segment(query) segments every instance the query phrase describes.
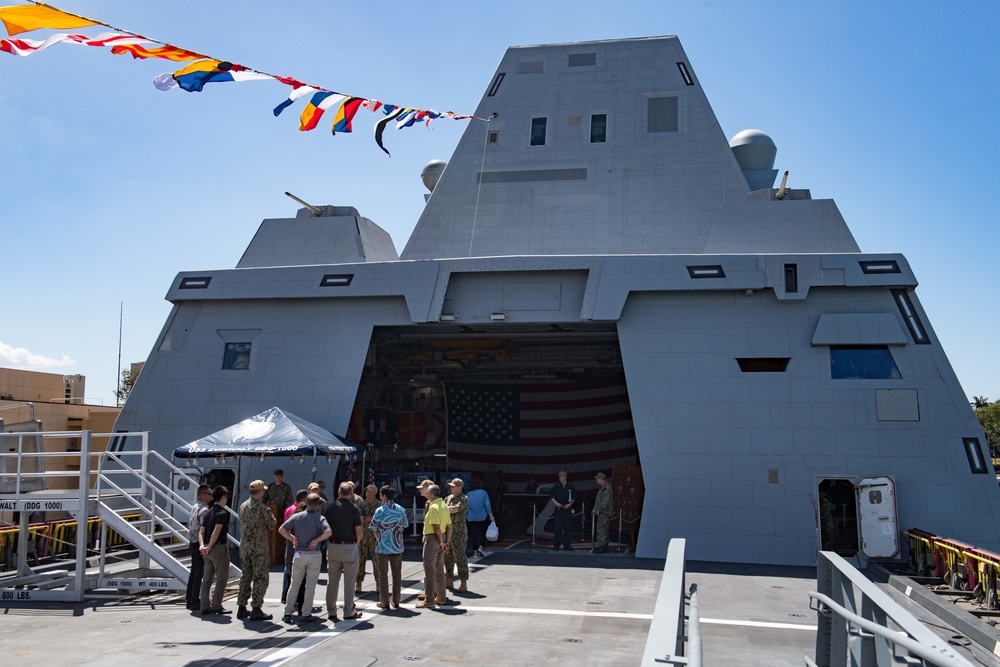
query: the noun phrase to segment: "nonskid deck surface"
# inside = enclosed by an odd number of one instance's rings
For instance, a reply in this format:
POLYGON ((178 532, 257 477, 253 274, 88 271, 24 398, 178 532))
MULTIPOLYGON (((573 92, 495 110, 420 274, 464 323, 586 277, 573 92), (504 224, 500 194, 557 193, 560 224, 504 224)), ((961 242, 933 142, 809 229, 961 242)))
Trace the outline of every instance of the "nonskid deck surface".
MULTIPOLYGON (((276 618, 270 622, 245 623, 232 616, 202 618, 184 608, 182 595, 160 594, 76 605, 32 607, 0 607, 0 653, 12 659, 4 664, 25 665, 38 663, 104 665, 326 665, 334 658, 342 665, 389 665, 446 663, 513 665, 535 664, 638 665, 641 659, 661 577, 663 561, 618 554, 594 555, 582 543, 575 552, 556 551, 526 541, 471 561, 470 593, 448 592, 452 602, 433 611, 414 608, 423 586, 418 546, 408 547, 403 568, 404 592, 402 609, 384 612, 377 608, 370 568, 358 606, 363 613, 361 620, 331 624, 321 610, 322 623, 301 626, 281 624, 281 569, 273 567, 264 609, 276 618)), ((699 587, 706 664, 756 665, 801 664, 803 655, 813 655, 815 636, 815 614, 809 610, 807 592, 815 587, 815 572, 808 568, 753 568, 693 564, 687 579, 699 587)), ((236 612, 235 591, 231 591, 224 606, 236 612)), ((316 604, 322 604, 327 576, 324 572, 316 604)))

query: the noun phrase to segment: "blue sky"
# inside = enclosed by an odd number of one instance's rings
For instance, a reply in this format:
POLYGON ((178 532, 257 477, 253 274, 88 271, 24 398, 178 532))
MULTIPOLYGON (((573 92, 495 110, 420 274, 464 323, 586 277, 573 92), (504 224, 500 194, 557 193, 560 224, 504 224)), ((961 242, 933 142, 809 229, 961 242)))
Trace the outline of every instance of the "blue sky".
MULTIPOLYGON (((790 171, 789 185, 835 200, 864 251, 904 253, 921 282, 917 292, 967 394, 1000 399, 1000 356, 992 351, 1000 320, 995 303, 1000 137, 995 127, 1000 69, 994 38, 1000 10, 996 3, 865 2, 635 1, 613 5, 590 1, 389 4, 316 0, 226 3, 202 0, 56 0, 56 6, 192 50, 343 92, 409 106, 472 113, 507 45, 677 34, 727 136, 751 127, 767 131, 779 146, 775 168, 790 171)), ((326 122, 314 132, 297 132, 297 106, 275 119, 270 110, 288 94, 285 85, 269 82, 209 85, 203 93, 161 92, 152 87, 152 77, 177 68, 165 61, 137 61, 99 49, 61 44, 24 59, 0 53, 0 221, 4 286, 0 304, 0 366, 87 375, 87 398, 112 405, 118 366, 119 303, 124 303, 123 365, 146 358, 170 310, 163 297, 177 271, 234 267, 262 218, 292 216, 298 206, 282 194, 286 189, 314 204, 352 205, 389 232, 401 251, 424 205, 419 170, 430 159, 448 159, 467 121, 439 120, 430 127, 386 131, 390 159, 373 144, 371 114, 359 113, 353 134, 330 137, 326 122)), ((41 39, 50 30, 20 36, 41 39)), ((96 35, 100 28, 74 30, 96 35)))

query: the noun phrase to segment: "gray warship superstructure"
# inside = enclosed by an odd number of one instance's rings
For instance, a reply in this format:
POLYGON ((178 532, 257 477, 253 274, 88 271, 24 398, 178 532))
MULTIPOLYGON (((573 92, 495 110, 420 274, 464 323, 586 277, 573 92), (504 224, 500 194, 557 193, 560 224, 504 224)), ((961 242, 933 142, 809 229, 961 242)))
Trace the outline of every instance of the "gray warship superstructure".
POLYGON ((477 475, 497 463, 511 485, 547 481, 545 466, 568 469, 583 493, 597 468, 623 462, 639 465, 644 489, 636 549, 638 556, 663 557, 670 537, 686 537, 688 557, 695 560, 812 565, 821 546, 889 557, 869 545, 911 526, 998 550, 1000 494, 983 432, 916 295, 917 280, 902 254, 863 254, 833 200, 813 200, 808 190, 788 188, 774 168, 775 145, 764 132, 746 131, 727 141, 685 52, 675 36, 508 48, 471 121, 436 184, 401 256, 385 231, 347 205, 304 208, 294 218, 264 220, 236 269, 180 272, 166 296, 174 306, 117 422, 118 431, 150 431, 150 445, 165 452, 275 406, 343 435, 366 409, 428 416, 396 451, 401 463, 443 452, 477 475), (462 385, 559 386, 570 383, 625 387, 630 414, 612 454, 561 442, 520 468, 517 440, 457 448, 460 434, 449 392, 462 385))

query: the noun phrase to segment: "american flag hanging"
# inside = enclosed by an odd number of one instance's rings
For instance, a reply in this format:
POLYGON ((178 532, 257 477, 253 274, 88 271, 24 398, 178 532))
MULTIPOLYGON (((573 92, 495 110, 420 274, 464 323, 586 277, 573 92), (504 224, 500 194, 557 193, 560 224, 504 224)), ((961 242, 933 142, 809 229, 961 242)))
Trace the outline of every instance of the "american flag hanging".
POLYGON ((485 471, 491 463, 502 471, 507 488, 519 489, 532 479, 541 484, 554 481, 557 472, 565 468, 579 490, 594 487, 593 477, 598 470, 610 475, 615 464, 636 464, 638 460, 634 429, 624 379, 538 384, 476 384, 450 383, 446 385, 448 412, 447 416, 450 466, 453 470, 485 471))

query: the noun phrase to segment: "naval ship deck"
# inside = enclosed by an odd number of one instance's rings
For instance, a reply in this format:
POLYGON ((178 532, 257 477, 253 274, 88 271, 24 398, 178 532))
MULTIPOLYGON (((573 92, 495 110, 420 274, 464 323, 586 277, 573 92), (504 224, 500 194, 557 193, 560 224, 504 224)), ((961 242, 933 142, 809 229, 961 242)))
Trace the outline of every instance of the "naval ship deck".
MULTIPOLYGON (((0 651, 7 665, 55 664, 172 666, 245 665, 337 665, 469 664, 520 665, 533 664, 602 665, 638 665, 642 658, 664 562, 618 554, 592 555, 587 544, 575 552, 554 552, 525 544, 493 552, 471 563, 470 593, 449 592, 452 604, 430 611, 413 608, 423 583, 418 545, 408 547, 403 567, 404 593, 401 610, 380 611, 370 575, 358 605, 364 616, 356 621, 327 622, 309 625, 283 625, 279 599, 281 568, 273 567, 264 610, 276 616, 273 622, 244 623, 233 615, 203 619, 184 608, 183 594, 161 593, 75 604, 0 607, 0 651)), ((816 615, 809 608, 808 591, 815 589, 815 569, 688 563, 688 583, 698 583, 705 664, 754 665, 802 664, 803 656, 814 654, 816 615)), ((231 590, 224 605, 235 612, 235 591, 231 590)), ((323 593, 327 577, 319 578, 323 593)))

